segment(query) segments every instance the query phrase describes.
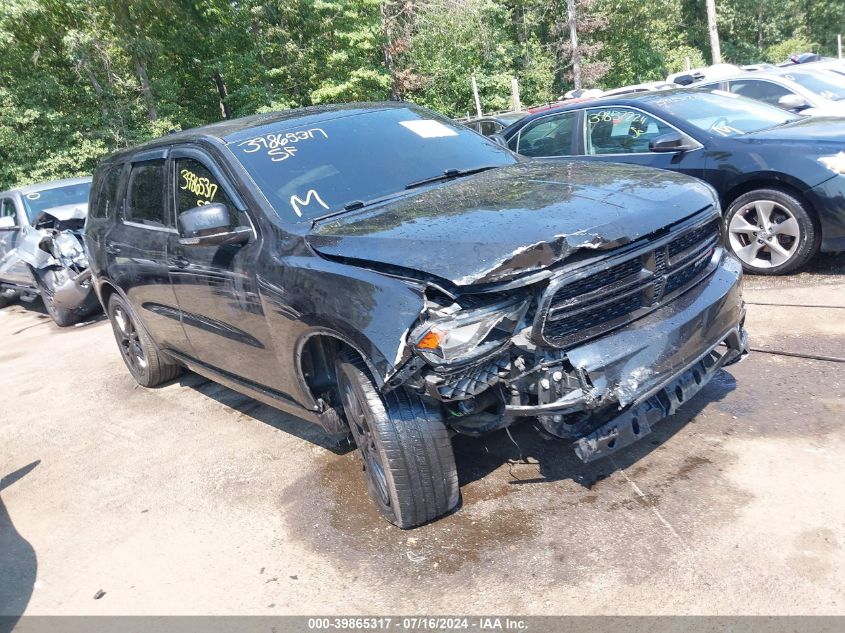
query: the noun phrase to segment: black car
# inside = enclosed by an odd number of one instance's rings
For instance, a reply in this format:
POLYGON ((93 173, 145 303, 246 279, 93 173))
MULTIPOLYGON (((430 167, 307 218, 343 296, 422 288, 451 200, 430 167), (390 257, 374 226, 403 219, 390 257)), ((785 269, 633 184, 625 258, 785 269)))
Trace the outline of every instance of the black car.
POLYGON ((465 126, 476 131, 485 136, 489 136, 500 133, 507 127, 528 115, 528 111, 509 111, 480 117, 460 122, 465 126))
POLYGON ((184 367, 320 425, 341 439, 351 433, 363 457, 370 494, 384 517, 402 527, 416 526, 455 508, 460 496, 450 439, 453 432, 477 435, 505 427, 522 416, 535 416, 549 433, 574 441, 583 460, 604 456, 638 439, 700 389, 717 370, 746 353, 739 263, 721 247, 719 206, 710 188, 685 176, 637 167, 528 160, 422 107, 392 103, 324 107, 253 116, 178 133, 108 158, 96 169, 86 236, 97 293, 105 307, 126 365, 139 383, 150 387, 175 377, 184 367))
POLYGON ((499 140, 522 155, 537 157, 580 157, 585 160, 631 163, 676 171, 705 180, 716 189, 725 212, 725 228, 728 248, 738 256, 747 271, 762 274, 780 274, 798 270, 816 251, 845 251, 845 119, 796 116, 759 102, 727 94, 685 89, 597 100, 528 116, 503 131, 499 140))

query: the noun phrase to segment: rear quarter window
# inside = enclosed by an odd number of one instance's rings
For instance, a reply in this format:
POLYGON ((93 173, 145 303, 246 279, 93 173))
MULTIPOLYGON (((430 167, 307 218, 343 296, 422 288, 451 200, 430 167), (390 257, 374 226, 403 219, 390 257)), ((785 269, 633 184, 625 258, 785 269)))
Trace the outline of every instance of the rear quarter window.
POLYGON ((171 224, 166 214, 165 195, 164 160, 152 160, 133 164, 130 174, 127 189, 127 198, 124 213, 124 220, 155 227, 167 227, 171 224))
POLYGON ((97 183, 94 188, 94 192, 92 204, 89 210, 89 216, 100 219, 114 217, 118 199, 117 199, 120 180, 123 169, 123 165, 110 165, 104 169, 97 179, 97 183))

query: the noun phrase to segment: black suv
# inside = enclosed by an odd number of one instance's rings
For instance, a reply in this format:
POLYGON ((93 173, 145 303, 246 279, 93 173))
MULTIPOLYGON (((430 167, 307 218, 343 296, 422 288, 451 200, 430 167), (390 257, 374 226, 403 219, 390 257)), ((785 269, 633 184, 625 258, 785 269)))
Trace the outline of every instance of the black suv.
POLYGON ((454 508, 460 498, 450 438, 453 432, 476 435, 500 429, 525 416, 536 417, 549 434, 575 441, 575 451, 587 462, 636 441, 700 389, 717 370, 746 352, 740 264, 721 248, 719 205, 711 188, 689 177, 643 167, 524 159, 433 112, 405 103, 321 107, 248 117, 175 134, 107 158, 96 171, 85 236, 98 295, 106 309, 126 365, 140 384, 151 387, 173 378, 185 367, 262 401, 319 424, 340 438, 350 433, 363 457, 369 490, 382 515, 403 528, 424 523, 454 508))

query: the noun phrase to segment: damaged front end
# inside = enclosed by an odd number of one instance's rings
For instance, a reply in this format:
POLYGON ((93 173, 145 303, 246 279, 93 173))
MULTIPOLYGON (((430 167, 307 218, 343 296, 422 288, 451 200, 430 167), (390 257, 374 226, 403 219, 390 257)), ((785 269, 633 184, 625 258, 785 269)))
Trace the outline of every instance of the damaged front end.
POLYGON ((453 295, 429 287, 423 319, 407 338, 414 355, 387 381, 386 390, 402 385, 423 392, 443 406, 448 424, 458 433, 477 435, 505 427, 519 417, 535 417, 549 434, 574 441, 577 455, 586 462, 613 452, 646 435, 656 422, 668 416, 701 389, 718 370, 747 354, 741 286, 741 266, 721 248, 720 216, 713 207, 683 222, 622 247, 576 262, 529 286, 453 295))
POLYGON ((24 249, 37 278, 42 295, 47 294, 47 299, 55 308, 71 311, 88 311, 97 303, 93 290, 90 270, 82 239, 82 232, 87 212, 85 206, 68 205, 68 208, 60 207, 49 209, 40 213, 33 223, 35 230, 27 240, 24 249))

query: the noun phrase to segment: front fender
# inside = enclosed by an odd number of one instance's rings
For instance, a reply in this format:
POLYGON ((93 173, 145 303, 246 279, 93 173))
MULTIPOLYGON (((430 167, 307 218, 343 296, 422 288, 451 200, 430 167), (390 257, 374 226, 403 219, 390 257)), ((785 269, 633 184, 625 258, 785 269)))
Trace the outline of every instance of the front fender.
POLYGON ((274 274, 260 279, 259 286, 264 309, 279 357, 283 362, 296 363, 296 351, 301 349, 304 339, 321 332, 336 336, 358 350, 367 361, 376 381, 382 383, 392 375, 397 367, 409 354, 406 344, 407 334, 416 323, 424 307, 424 287, 368 270, 315 257, 295 256, 279 260, 279 266, 268 268, 274 274))
POLYGON ((21 260, 35 270, 40 270, 60 263, 55 258, 38 247, 41 240, 46 234, 46 232, 30 228, 22 238, 18 247, 18 255, 21 260))

